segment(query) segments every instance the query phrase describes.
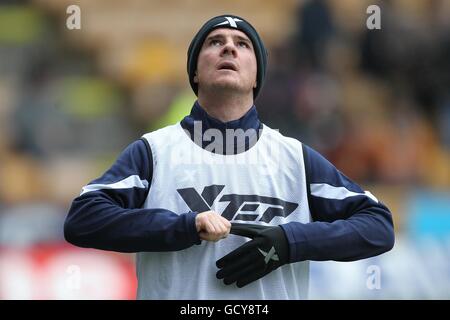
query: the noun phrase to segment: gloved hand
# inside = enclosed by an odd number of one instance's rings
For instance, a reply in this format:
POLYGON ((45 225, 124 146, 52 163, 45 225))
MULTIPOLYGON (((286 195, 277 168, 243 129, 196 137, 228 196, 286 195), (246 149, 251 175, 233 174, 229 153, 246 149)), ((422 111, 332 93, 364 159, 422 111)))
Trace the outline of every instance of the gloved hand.
POLYGON ((230 233, 236 235, 248 237, 252 239, 220 259, 215 263, 220 270, 216 274, 217 279, 224 279, 224 283, 228 285, 236 282, 238 288, 240 288, 266 275, 284 264, 288 263, 289 255, 288 243, 284 230, 279 226, 266 226, 236 223, 232 223, 230 233))

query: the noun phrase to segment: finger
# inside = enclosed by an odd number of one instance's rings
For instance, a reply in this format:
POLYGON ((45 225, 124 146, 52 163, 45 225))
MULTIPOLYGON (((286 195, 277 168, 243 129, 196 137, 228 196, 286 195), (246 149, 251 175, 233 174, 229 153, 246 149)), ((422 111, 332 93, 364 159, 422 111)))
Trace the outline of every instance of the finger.
POLYGON ((206 232, 203 232, 203 231, 199 233, 199 236, 201 240, 211 241, 210 235, 206 232))
POLYGON ((224 232, 227 236, 230 233, 231 225, 230 221, 229 221, 221 216, 219 216, 219 218, 220 222, 224 229, 224 232))
POLYGON ((252 252, 248 252, 250 253, 247 255, 242 256, 241 258, 237 260, 233 260, 228 263, 225 263, 222 268, 220 268, 216 275, 219 279, 225 278, 231 275, 232 274, 238 273, 249 265, 254 264, 251 262, 254 262, 252 252))
POLYGON ((229 221, 219 215, 215 215, 214 220, 214 222, 216 229, 217 234, 220 235, 221 238, 225 238, 228 236, 230 229, 231 225, 229 221))
POLYGON ((230 230, 228 227, 225 232, 223 237, 225 238, 228 237, 229 233, 230 235, 230 230))
POLYGON ((243 273, 249 265, 254 266, 261 265, 257 262, 261 262, 261 260, 257 260, 257 252, 251 251, 246 255, 237 260, 233 260, 223 266, 223 268, 218 271, 216 275, 219 279, 230 277, 232 274, 239 276, 243 275, 243 273))
POLYGON ((218 260, 217 259, 216 265, 218 268, 222 268, 227 264, 230 262, 240 259, 240 257, 246 255, 248 251, 253 250, 255 249, 253 248, 259 244, 252 240, 247 242, 218 260))
POLYGON ((224 219, 221 215, 222 220, 227 228, 228 229, 230 229, 232 225, 230 221, 225 218, 224 219))
POLYGON ((211 220, 207 219, 209 220, 205 220, 205 228, 206 232, 212 235, 216 233, 216 230, 214 225, 211 221, 211 220))
POLYGON ((218 239, 222 237, 225 231, 222 226, 220 221, 215 217, 211 216, 209 221, 214 227, 214 236, 218 238, 218 239))
POLYGON ((271 271, 272 270, 266 270, 262 269, 262 270, 250 273, 247 274, 240 278, 236 281, 236 284, 238 288, 241 288, 263 277, 271 271))
POLYGON ((229 234, 230 230, 230 226, 227 225, 226 222, 225 223, 222 219, 219 221, 221 228, 221 234, 223 238, 226 238, 229 234))
POLYGON ((209 219, 210 212, 202 212, 197 215, 195 219, 196 221, 196 227, 198 232, 206 230, 206 225, 209 219))
POLYGON ((205 220, 205 225, 207 225, 206 229, 209 234, 207 235, 205 240, 214 241, 219 241, 219 240, 227 237, 229 232, 229 229, 224 225, 224 221, 222 221, 221 217, 214 213, 213 213, 208 216, 208 220, 205 220))
POLYGON ((200 239, 203 240, 215 242, 219 241, 219 240, 223 238, 219 237, 216 235, 204 232, 201 232, 199 235, 200 239))
POLYGON ((223 281, 225 285, 229 285, 235 282, 240 279, 244 278, 248 275, 257 272, 257 267, 254 265, 250 263, 245 266, 246 267, 241 268, 234 273, 232 273, 226 276, 223 281))

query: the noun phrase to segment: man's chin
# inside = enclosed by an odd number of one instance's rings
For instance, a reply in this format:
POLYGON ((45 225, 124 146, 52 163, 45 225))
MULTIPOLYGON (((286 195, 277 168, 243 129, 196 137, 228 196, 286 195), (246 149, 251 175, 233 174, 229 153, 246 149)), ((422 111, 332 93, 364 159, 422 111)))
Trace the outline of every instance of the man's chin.
POLYGON ((213 84, 212 82, 212 87, 223 90, 225 89, 234 90, 239 90, 240 88, 240 86, 238 82, 234 79, 229 79, 223 78, 216 80, 213 84))

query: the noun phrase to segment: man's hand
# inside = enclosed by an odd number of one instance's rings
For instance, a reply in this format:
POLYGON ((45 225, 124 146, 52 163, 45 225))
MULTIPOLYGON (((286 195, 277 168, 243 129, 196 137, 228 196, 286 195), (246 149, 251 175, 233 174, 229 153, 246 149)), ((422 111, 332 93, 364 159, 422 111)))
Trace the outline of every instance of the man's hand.
POLYGON ((200 239, 210 241, 217 241, 221 239, 226 238, 230 232, 231 224, 230 222, 219 214, 213 211, 205 211, 197 215, 195 220, 197 232, 199 233, 200 239))
POLYGON ((280 226, 266 226, 246 224, 232 223, 231 233, 237 235, 247 237, 252 239, 217 261, 216 264, 219 269, 216 275, 218 279, 224 279, 224 283, 228 285, 236 282, 237 286, 240 288, 266 275, 284 264, 288 263, 289 255, 288 241, 284 232, 280 226))

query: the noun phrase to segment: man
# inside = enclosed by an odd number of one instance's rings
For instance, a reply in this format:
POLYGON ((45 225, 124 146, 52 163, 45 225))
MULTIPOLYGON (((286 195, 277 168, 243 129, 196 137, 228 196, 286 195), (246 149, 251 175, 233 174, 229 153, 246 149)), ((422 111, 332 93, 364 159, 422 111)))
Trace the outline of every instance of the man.
POLYGON ((138 299, 307 299, 309 269, 308 260, 352 261, 380 254, 391 249, 394 243, 393 223, 389 210, 373 196, 348 179, 317 152, 294 139, 286 137, 259 122, 254 102, 263 84, 266 67, 266 50, 255 29, 240 16, 222 15, 211 19, 204 24, 192 41, 188 51, 188 71, 190 83, 198 98, 190 114, 179 123, 147 134, 127 147, 106 173, 83 188, 80 196, 75 199, 67 217, 64 230, 67 241, 79 246, 124 252, 137 252, 138 299))

